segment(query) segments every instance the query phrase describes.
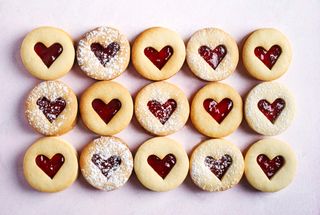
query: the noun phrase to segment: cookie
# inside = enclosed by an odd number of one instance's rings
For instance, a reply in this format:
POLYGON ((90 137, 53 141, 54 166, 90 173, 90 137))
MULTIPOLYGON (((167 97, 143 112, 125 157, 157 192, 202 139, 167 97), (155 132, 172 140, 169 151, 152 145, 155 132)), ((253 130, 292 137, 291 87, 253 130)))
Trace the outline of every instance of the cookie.
POLYGON ((189 162, 188 157, 185 151, 181 145, 175 141, 171 139, 163 137, 157 137, 148 140, 141 145, 137 151, 134 160, 134 169, 137 177, 142 184, 147 188, 154 191, 159 191, 159 192, 172 190, 177 187, 183 182, 187 175, 189 166, 189 162))
POLYGON ((60 135, 67 132, 73 128, 76 122, 78 107, 77 98, 72 89, 62 82, 58 81, 45 81, 37 85, 29 94, 25 103, 25 114, 28 122, 31 127, 36 131, 44 135, 50 136, 55 135, 60 135))
POLYGON ((230 35, 223 31, 217 28, 205 28, 200 30, 199 30, 192 35, 188 42, 186 52, 186 60, 190 69, 196 76, 204 80, 209 81, 219 81, 225 79, 233 73, 237 65, 239 58, 239 54, 238 47, 236 42, 230 35))
POLYGON ((175 32, 171 30, 165 28, 159 27, 154 27, 146 30, 139 35, 135 40, 132 49, 132 61, 133 65, 138 72, 144 77, 148 79, 157 81, 162 80, 168 79, 179 71, 183 64, 185 59, 185 46, 183 41, 179 35, 175 32))
POLYGON ((109 191, 114 190, 119 188, 125 184, 129 178, 132 172, 133 168, 133 160, 132 155, 129 149, 125 143, 120 139, 116 137, 101 137, 96 139, 91 142, 82 150, 80 158, 80 167, 82 174, 88 183, 94 187, 98 189, 109 191))
POLYGON ((129 63, 130 59, 130 45, 128 40, 125 35, 121 34, 117 29, 109 27, 99 27, 85 34, 83 38, 79 41, 77 49, 77 60, 80 67, 85 73, 88 76, 94 79, 101 80, 110 80, 115 78, 119 76, 127 67, 129 63))
POLYGON ((68 143, 60 139, 53 137, 45 137, 38 140, 28 148, 26 152, 24 157, 23 164, 24 175, 27 182, 35 189, 42 192, 57 192, 65 189, 71 185, 76 179, 78 174, 78 162, 76 150, 68 143))
POLYGON ((87 126, 87 128, 96 133, 102 135, 112 135, 117 133, 127 127, 131 120, 133 113, 133 102, 130 94, 126 88, 119 84, 115 82, 109 81, 102 81, 95 83, 85 90, 81 97, 80 104, 80 112, 83 123, 87 126))
POLYGON ((293 120, 295 112, 295 103, 293 95, 290 92, 284 85, 274 82, 266 82, 257 85, 251 90, 247 96, 245 103, 245 116, 246 120, 251 128, 258 133, 265 135, 276 135, 281 133, 289 127, 293 120))
POLYGON ((135 114, 138 121, 142 127, 151 133, 157 135, 161 136, 171 134, 177 131, 183 127, 187 121, 189 114, 189 105, 188 100, 183 92, 179 88, 174 85, 167 82, 156 82, 148 85, 141 89, 137 95, 135 99, 135 114))
POLYGON ((240 150, 233 144, 225 140, 221 139, 212 139, 203 142, 198 146, 194 150, 191 156, 190 161, 190 174, 191 178, 196 185, 202 189, 206 191, 223 191, 229 189, 238 184, 242 177, 244 170, 244 162, 242 154, 240 150))
POLYGON ((288 40, 284 34, 279 31, 275 29, 269 28, 262 28, 264 29, 259 29, 250 34, 250 35, 246 40, 243 46, 242 55, 243 63, 249 74, 258 80, 267 81, 275 80, 281 76, 287 71, 291 61, 292 56, 292 52, 290 44, 288 40))
POLYGON ((263 139, 253 144, 249 149, 246 154, 245 159, 245 175, 248 181, 252 186, 258 190, 265 192, 275 192, 280 190, 286 187, 290 184, 294 177, 296 170, 296 158, 294 153, 289 145, 281 141, 274 139, 263 139))
POLYGON ((75 57, 75 51, 71 37, 67 33, 60 29, 52 27, 40 27, 31 31, 24 39, 21 46, 20 53, 22 62, 26 68, 31 74, 37 78, 44 80, 52 80, 57 79, 63 76, 70 71, 73 65, 75 57))
POLYGON ((207 136, 217 138, 226 136, 230 134, 236 130, 240 124, 242 120, 243 115, 242 110, 242 105, 243 107, 241 96, 231 87, 225 84, 219 83, 210 83, 199 90, 194 97, 191 106, 191 120, 196 129, 201 133, 207 136))

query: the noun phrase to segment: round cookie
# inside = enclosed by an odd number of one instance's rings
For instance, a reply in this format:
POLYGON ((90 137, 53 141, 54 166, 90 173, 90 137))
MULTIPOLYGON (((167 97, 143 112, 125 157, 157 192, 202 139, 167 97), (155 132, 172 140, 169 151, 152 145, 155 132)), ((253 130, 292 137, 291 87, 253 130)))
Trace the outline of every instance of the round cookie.
POLYGON ((291 61, 292 56, 292 52, 290 44, 286 36, 279 31, 275 29, 269 28, 262 28, 264 29, 259 29, 250 34, 250 35, 246 40, 243 46, 242 55, 243 63, 249 74, 258 80, 267 81, 275 80, 281 76, 287 71, 291 61))
POLYGON ((52 80, 57 79, 63 76, 68 72, 69 72, 73 65, 75 57, 75 51, 71 37, 67 33, 60 29, 52 27, 40 27, 31 31, 24 39, 21 46, 20 53, 22 62, 26 68, 31 74, 37 78, 44 80, 52 80))
POLYGON ((213 139, 202 142, 194 151, 191 156, 190 161, 190 174, 191 178, 196 185, 202 189, 206 191, 223 191, 229 189, 238 184, 242 177, 244 170, 244 162, 243 157, 240 150, 233 144, 225 140, 221 139, 213 139))
POLYGON ((209 81, 219 81, 225 79, 233 73, 237 65, 239 58, 239 52, 238 47, 236 42, 230 35, 223 31, 217 28, 204 28, 194 33, 189 40, 187 46, 186 55, 186 59, 189 67, 194 74, 198 77, 204 80, 209 81))
POLYGON ((79 42, 77 50, 77 60, 80 67, 89 77, 99 80, 110 80, 115 78, 119 76, 127 67, 129 63, 130 57, 130 45, 128 40, 125 35, 121 34, 117 29, 109 27, 100 27, 86 33, 82 39, 79 42))
POLYGON ((92 131, 98 134, 103 135, 112 135, 117 133, 127 127, 131 120, 133 113, 133 102, 130 94, 126 88, 119 84, 115 82, 109 81, 100 81, 92 85, 82 94, 80 102, 80 111, 81 117, 85 125, 92 131))
POLYGON ((158 82, 152 83, 146 86, 140 90, 135 99, 135 114, 138 121, 142 127, 151 133, 157 135, 161 136, 171 134, 177 131, 183 127, 187 121, 189 114, 189 105, 188 100, 182 90, 181 90, 176 86, 167 82, 158 82))
POLYGON ((220 83, 211 83, 205 86, 198 91, 194 97, 191 106, 191 120, 196 129, 201 133, 207 136, 217 138, 226 136, 230 134, 236 130, 240 124, 242 120, 243 115, 242 110, 242 105, 243 107, 241 96, 231 87, 225 84, 220 83))
POLYGON ((62 82, 58 81, 45 81, 37 85, 29 94, 25 103, 25 114, 29 124, 36 131, 44 135, 50 136, 55 135, 60 135, 67 132, 73 128, 76 122, 78 107, 77 98, 72 89, 62 82))
POLYGON ((68 143, 60 139, 53 137, 45 137, 38 140, 33 144, 29 147, 25 154, 23 164, 24 175, 26 179, 30 186, 39 191, 44 192, 57 192, 65 189, 71 185, 76 179, 78 174, 78 163, 76 150, 68 143))
POLYGON ((144 77, 148 79, 157 81, 162 80, 168 79, 179 71, 183 64, 185 59, 185 46, 183 41, 179 35, 175 32, 171 30, 165 28, 159 27, 154 27, 146 30, 139 35, 135 40, 132 49, 132 61, 133 65, 138 72, 144 77))
POLYGON ((294 153, 289 145, 281 141, 274 139, 263 139, 253 144, 249 149, 246 154, 245 159, 245 174, 248 181, 253 187, 261 191, 266 192, 275 192, 280 190, 284 188, 290 184, 294 177, 296 170, 296 158, 294 153))
POLYGON ((80 167, 82 174, 88 183, 89 183, 94 187, 98 189, 109 191, 117 189, 125 184, 129 178, 132 172, 133 168, 133 160, 132 155, 129 149, 125 143, 120 139, 116 137, 101 137, 96 139, 91 142, 82 150, 80 158, 80 167))
POLYGON ((189 162, 188 157, 185 151, 181 145, 175 141, 171 139, 163 137, 157 137, 148 140, 141 145, 137 151, 134 160, 134 169, 138 179, 145 187, 151 190, 156 191, 168 191, 173 189, 179 186, 183 182, 187 175, 189 166, 189 162))
POLYGON ((265 135, 276 135, 281 133, 289 127, 293 120, 295 112, 295 103, 294 98, 288 89, 284 85, 274 82, 266 82, 257 85, 250 91, 246 98, 244 111, 246 120, 251 128, 258 133, 265 135))

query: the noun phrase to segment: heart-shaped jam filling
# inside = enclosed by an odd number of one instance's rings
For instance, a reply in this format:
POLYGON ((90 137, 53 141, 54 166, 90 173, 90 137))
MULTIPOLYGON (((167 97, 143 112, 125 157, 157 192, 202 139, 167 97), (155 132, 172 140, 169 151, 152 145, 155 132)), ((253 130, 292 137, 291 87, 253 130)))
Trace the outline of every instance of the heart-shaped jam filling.
POLYGON ((107 104, 106 104, 100 99, 94 99, 92 103, 92 106, 93 108, 103 121, 104 121, 107 125, 119 110, 120 110, 121 106, 121 102, 117 99, 113 99, 107 104))
POLYGON ((35 44, 34 49, 34 50, 41 59, 48 69, 59 56, 62 52, 63 51, 63 47, 59 43, 55 43, 49 47, 47 48, 43 43, 39 42, 35 44))
POLYGON ((121 158, 118 156, 114 155, 108 158, 109 159, 104 159, 98 154, 94 154, 91 159, 92 162, 99 168, 101 172, 105 177, 110 178, 110 174, 115 171, 120 167, 121 163, 121 158))
POLYGON ((273 123, 274 123, 285 107, 285 101, 283 100, 284 99, 278 98, 271 104, 266 100, 260 100, 258 103, 258 107, 261 112, 273 123))
POLYGON ((101 45, 102 44, 96 43, 92 43, 90 47, 91 47, 91 50, 98 59, 103 66, 105 67, 110 60, 114 57, 115 57, 119 50, 120 50, 120 46, 118 43, 114 42, 111 42, 106 48, 101 45))
POLYGON ((168 154, 162 159, 155 155, 150 155, 147 160, 148 164, 159 174, 157 175, 161 176, 164 180, 176 163, 176 159, 174 155, 172 154, 168 154))
POLYGON ((36 103, 45 116, 49 121, 51 123, 58 117, 65 108, 66 106, 66 101, 62 98, 60 97, 53 101, 51 101, 45 97, 42 97, 38 99, 36 103))
POLYGON ((150 111, 155 117, 159 119, 159 121, 163 124, 165 124, 175 110, 177 106, 177 104, 175 100, 173 99, 169 99, 163 104, 155 100, 152 100, 147 103, 147 105, 150 111))
POLYGON ((280 155, 279 155, 275 157, 271 160, 265 155, 264 154, 260 154, 257 158, 257 162, 265 174, 269 179, 271 179, 285 163, 285 159, 280 155))
POLYGON ((160 71, 173 54, 173 48, 170 46, 166 46, 159 51, 161 52, 159 52, 155 49, 152 47, 148 47, 144 49, 144 53, 153 64, 154 64, 160 71))
POLYGON ((233 108, 233 104, 232 100, 228 98, 224 98, 223 100, 218 103, 212 99, 207 98, 203 103, 203 105, 206 111, 220 124, 226 117, 232 109, 233 108))
POLYGON ((63 155, 59 153, 57 154, 56 154, 50 159, 44 155, 38 155, 35 160, 36 163, 39 168, 44 172, 52 179, 53 179, 56 174, 64 163, 65 161, 65 159, 63 155))
POLYGON ((220 63, 226 55, 227 54, 227 50, 225 46, 223 45, 218 45, 218 46, 213 49, 213 50, 211 49, 207 46, 201 46, 198 50, 198 52, 203 59, 214 69, 216 69, 220 63))
POLYGON ((221 180, 225 174, 232 163, 232 159, 230 155, 226 154, 219 159, 214 159, 213 157, 209 156, 206 157, 204 161, 205 164, 218 179, 221 180))
POLYGON ((267 52, 263 47, 256 47, 254 51, 255 55, 270 69, 272 69, 272 68, 281 54, 282 52, 282 51, 281 47, 277 45, 273 45, 267 52))

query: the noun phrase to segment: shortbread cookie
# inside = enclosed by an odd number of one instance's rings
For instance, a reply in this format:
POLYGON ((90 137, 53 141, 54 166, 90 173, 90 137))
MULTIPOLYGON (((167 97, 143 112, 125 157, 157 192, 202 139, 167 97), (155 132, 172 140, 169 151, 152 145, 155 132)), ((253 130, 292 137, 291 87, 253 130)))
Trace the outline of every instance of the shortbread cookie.
POLYGON ((185 46, 183 41, 179 35, 175 32, 171 30, 165 28, 159 27, 154 27, 146 30, 139 35, 134 42, 132 49, 132 62, 136 70, 144 77, 151 80, 164 80, 169 78, 178 72, 182 66, 184 62, 185 58, 185 46))
POLYGON ((110 80, 115 78, 121 74, 127 67, 129 63, 130 57, 130 45, 126 36, 122 34, 116 29, 108 27, 99 27, 85 34, 83 39, 80 40, 78 45, 77 52, 77 60, 80 67, 89 77, 99 80, 110 80))
POLYGON ((274 80, 280 77, 287 71, 291 61, 292 55, 291 47, 289 42, 285 35, 275 29, 267 28, 259 29, 253 32, 246 40, 243 47, 242 55, 243 63, 250 75, 257 79, 265 81, 269 81, 274 80))
POLYGON ((20 52, 22 61, 27 70, 35 77, 44 80, 52 80, 57 79, 63 76, 68 72, 69 72, 73 65, 75 57, 75 51, 71 37, 67 33, 60 29, 52 27, 40 27, 31 31, 24 39, 22 43, 20 52))
POLYGON ((191 178, 196 185, 202 189, 210 192, 215 191, 223 191, 229 189, 238 184, 243 174, 244 170, 244 162, 243 157, 240 150, 233 144, 225 140, 221 139, 212 139, 203 142, 194 150, 191 156, 190 161, 190 174, 191 178))
POLYGON ((112 135, 117 133, 127 127, 131 120, 133 113, 133 102, 130 94, 126 88, 119 84, 115 82, 107 81, 100 81, 92 85, 82 94, 80 102, 80 109, 81 117, 85 125, 92 131, 98 134, 103 135, 112 135))
POLYGON ((53 137, 46 137, 38 140, 32 145, 28 149, 25 154, 23 164, 24 174, 25 178, 30 185, 30 186, 39 191, 44 192, 57 192, 65 189, 71 185, 76 179, 78 174, 78 163, 76 150, 68 143, 60 139, 53 137))
POLYGON ((230 134, 237 129, 240 124, 242 120, 243 115, 242 110, 242 105, 243 107, 241 96, 231 87, 225 84, 219 83, 212 83, 207 85, 198 91, 194 97, 191 106, 191 114, 190 114, 192 122, 196 129, 201 133, 207 136, 217 138, 226 136, 230 134))
POLYGON ((188 174, 189 164, 188 156, 182 146, 182 145, 171 139, 163 137, 157 137, 148 140, 141 145, 136 153, 134 160, 134 169, 138 179, 145 187, 151 190, 156 191, 168 191, 173 189, 179 186, 184 180, 188 174))
POLYGON ((187 99, 185 95, 179 88, 174 85, 167 82, 156 82, 148 85, 141 89, 137 95, 135 99, 135 111, 136 117, 141 126, 151 133, 157 135, 162 135, 160 136, 171 134, 177 131, 182 128, 185 124, 189 116, 189 104, 187 99))
POLYGON ((225 79, 233 73, 237 65, 239 58, 239 53, 236 41, 228 34, 220 29, 214 28, 206 28, 198 31, 193 34, 190 39, 187 45, 187 51, 186 49, 187 56, 186 58, 188 65, 193 73, 200 78, 207 81, 219 81, 225 79))
POLYGON ((133 160, 132 155, 129 149, 125 143, 121 139, 114 137, 101 137, 96 139, 91 142, 82 150, 80 158, 80 166, 82 174, 89 184, 98 189, 109 191, 117 189, 125 184, 129 178, 132 172, 133 168, 133 160))
POLYGON ((249 93, 246 99, 245 104, 245 116, 246 120, 251 128, 257 132, 264 135, 276 135, 281 133, 289 127, 293 120, 295 112, 295 102, 293 97, 289 90, 283 85, 275 82, 266 82, 258 85, 253 88, 249 93))
POLYGON ((263 139, 253 144, 249 149, 245 157, 245 174, 248 181, 253 187, 261 191, 268 192, 275 192, 280 190, 284 188, 290 184, 294 177, 296 170, 296 158, 294 153, 289 145, 281 141, 274 139, 263 139))
POLYGON ((65 84, 59 81, 45 81, 37 85, 29 94, 25 104, 26 109, 25 112, 26 117, 31 127, 41 134, 50 136, 53 135, 60 135, 67 132, 73 128, 76 122, 77 113, 78 109, 78 105, 76 96, 72 90, 65 84))

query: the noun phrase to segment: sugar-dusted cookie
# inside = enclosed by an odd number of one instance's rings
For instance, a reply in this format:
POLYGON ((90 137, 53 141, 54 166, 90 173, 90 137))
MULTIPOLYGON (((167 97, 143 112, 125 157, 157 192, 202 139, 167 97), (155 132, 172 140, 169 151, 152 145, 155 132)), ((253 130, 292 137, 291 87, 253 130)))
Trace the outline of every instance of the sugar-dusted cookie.
POLYGON ((281 141, 274 139, 263 139, 253 144, 249 149, 246 154, 245 159, 245 174, 248 181, 253 187, 261 191, 268 192, 275 192, 280 190, 284 188, 290 184, 294 177, 296 170, 296 159, 295 155, 293 151, 289 145, 281 141))
POLYGON ((230 35, 223 31, 219 29, 215 28, 206 28, 196 31, 191 37, 187 45, 186 54, 187 54, 186 59, 189 66, 191 70, 195 75, 204 80, 209 81, 219 81, 225 79, 234 72, 238 62, 239 58, 239 54, 238 47, 236 42, 230 35))
POLYGON ((264 29, 259 29, 250 34, 250 35, 246 40, 243 46, 242 55, 243 63, 249 74, 255 78, 260 80, 267 81, 275 80, 281 76, 287 71, 291 61, 292 55, 291 47, 289 42, 285 35, 279 31, 275 29, 269 28, 262 28, 264 29))
POLYGON ((125 184, 129 178, 132 172, 133 168, 133 160, 132 155, 129 149, 125 143, 120 139, 116 137, 101 137, 96 139, 91 142, 82 150, 80 158, 80 167, 82 174, 89 184, 98 189, 109 191, 117 189, 125 184))
POLYGON ((83 38, 79 42, 77 50, 77 60, 80 67, 89 77, 99 80, 108 80, 113 79, 120 75, 127 67, 129 63, 130 57, 130 45, 126 36, 120 33, 117 29, 109 27, 99 27, 85 34, 83 38))
POLYGON ((294 117, 295 111, 295 103, 293 95, 290 92, 284 85, 274 82, 266 82, 257 85, 251 90, 247 96, 245 103, 245 116, 246 120, 251 128, 257 132, 264 135, 275 135, 279 134, 288 128, 292 122, 294 117))
POLYGON ((154 27, 146 30, 139 35, 134 42, 132 49, 132 62, 136 70, 144 77, 151 80, 164 80, 169 78, 178 72, 182 66, 184 62, 185 58, 185 46, 183 41, 179 35, 175 32, 171 30, 165 28, 159 27, 154 27))
POLYGON ((76 122, 78 106, 76 95, 74 93, 67 85, 59 81, 45 81, 37 85, 29 94, 26 101, 25 106, 26 107, 25 112, 26 117, 31 127, 32 127, 38 132, 44 135, 60 135, 67 132, 73 128, 76 122))
POLYGON ((141 89, 137 95, 135 99, 135 114, 137 119, 141 126, 151 133, 157 135, 167 135, 173 133, 182 128, 185 124, 189 116, 189 105, 188 100, 183 92, 176 86, 167 82, 156 82, 148 85, 141 89))
POLYGON ((103 135, 112 135, 117 133, 127 127, 131 120, 133 113, 133 102, 130 94, 126 88, 119 84, 115 82, 107 81, 100 81, 92 85, 82 94, 80 102, 80 111, 81 117, 85 125, 92 131, 98 134, 103 135))
POLYGON ((65 189, 71 185, 76 179, 78 174, 78 162, 76 150, 68 143, 60 139, 53 137, 46 137, 38 140, 32 145, 28 149, 25 154, 23 164, 24 174, 25 178, 30 185, 30 186, 39 191, 44 192, 57 192, 65 189))
POLYGON ((27 70, 35 77, 44 80, 52 80, 57 79, 63 76, 68 72, 69 72, 73 65, 75 57, 75 51, 71 37, 67 33, 60 29, 52 27, 40 27, 31 31, 24 39, 22 43, 20 52, 22 61, 27 70))
POLYGON ((182 145, 171 139, 163 137, 157 137, 148 140, 141 145, 136 153, 134 160, 134 169, 138 179, 145 187, 151 190, 156 191, 168 191, 173 189, 179 186, 184 180, 188 174, 189 164, 188 156, 182 146, 182 145))

